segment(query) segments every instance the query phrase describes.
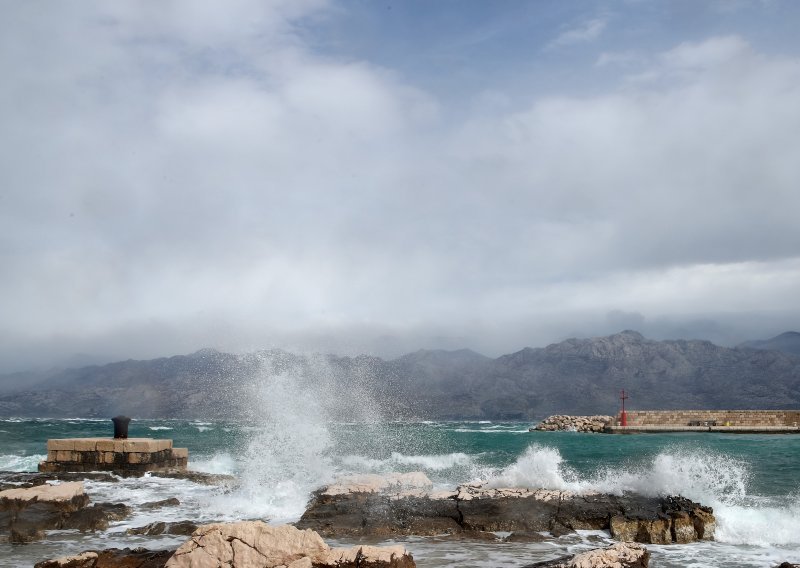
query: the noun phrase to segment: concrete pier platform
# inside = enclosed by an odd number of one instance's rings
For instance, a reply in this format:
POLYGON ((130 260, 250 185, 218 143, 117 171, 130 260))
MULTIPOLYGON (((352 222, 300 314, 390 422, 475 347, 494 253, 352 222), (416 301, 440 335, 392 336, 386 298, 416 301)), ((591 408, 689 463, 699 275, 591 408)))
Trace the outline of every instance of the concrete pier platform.
POLYGON ((188 448, 173 448, 173 440, 165 439, 135 438, 124 439, 104 438, 71 438, 67 439, 52 439, 47 442, 48 460, 39 463, 38 470, 45 473, 64 472, 110 471, 124 475, 133 475, 142 474, 148 471, 185 470, 188 462, 188 448))
POLYGON ((790 426, 689 426, 667 425, 632 425, 628 426, 610 425, 606 427, 605 432, 617 434, 687 432, 742 433, 740 434, 753 433, 786 434, 800 433, 800 427, 790 426))
POLYGON ((621 413, 606 427, 605 432, 614 433, 708 432, 729 433, 762 433, 777 434, 800 433, 800 410, 714 410, 692 409, 690 410, 634 410, 626 412, 627 426, 621 426, 622 418, 621 413))

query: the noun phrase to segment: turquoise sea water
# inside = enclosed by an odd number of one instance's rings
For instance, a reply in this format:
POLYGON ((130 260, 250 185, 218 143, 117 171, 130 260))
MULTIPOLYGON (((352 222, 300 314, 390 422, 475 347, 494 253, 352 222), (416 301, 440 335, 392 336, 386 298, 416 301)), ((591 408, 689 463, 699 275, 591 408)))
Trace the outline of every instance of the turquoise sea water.
MULTIPOLYGON (((288 522, 301 515, 311 490, 341 474, 423 470, 438 486, 447 487, 478 479, 497 485, 612 492, 633 491, 651 494, 680 494, 714 507, 719 523, 716 543, 654 547, 652 566, 772 566, 784 560, 800 561, 800 435, 667 434, 617 435, 527 431, 532 424, 502 422, 328 423, 320 416, 301 417, 289 412, 262 424, 216 423, 168 420, 133 420, 130 437, 172 438, 175 446, 190 449, 190 468, 238 476, 241 486, 226 492, 181 481, 150 478, 125 480, 115 484, 87 482, 87 490, 94 501, 125 501, 134 506, 135 516, 98 535, 56 534, 42 544, 15 546, 0 543, 0 565, 32 565, 34 561, 97 546, 176 546, 184 537, 126 537, 125 529, 155 520, 195 519, 201 521, 261 518, 288 522), (137 510, 137 504, 175 495, 182 501, 181 507, 156 513, 137 510)), ((583 533, 535 545, 449 543, 430 538, 404 541, 422 566, 520 566, 592 546, 609 535, 583 533)), ((0 470, 33 471, 44 456, 47 438, 109 436, 113 427, 108 420, 0 419, 0 470)))

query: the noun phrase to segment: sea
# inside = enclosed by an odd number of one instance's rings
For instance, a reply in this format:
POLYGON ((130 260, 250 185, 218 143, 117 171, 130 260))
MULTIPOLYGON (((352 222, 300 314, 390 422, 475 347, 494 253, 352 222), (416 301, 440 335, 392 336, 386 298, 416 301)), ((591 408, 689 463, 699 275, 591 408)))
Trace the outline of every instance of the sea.
MULTIPOLYGON (((544 488, 619 493, 630 491, 650 495, 681 495, 712 507, 718 520, 715 542, 649 547, 652 567, 772 567, 785 561, 800 563, 800 435, 689 433, 624 435, 528 431, 537 422, 401 421, 328 421, 322 413, 289 407, 264 421, 132 420, 130 437, 172 438, 175 447, 189 448, 189 469, 237 476, 235 486, 207 486, 184 480, 149 477, 119 479, 115 482, 85 481, 86 490, 93 502, 123 502, 133 507, 133 515, 101 532, 52 531, 42 542, 20 545, 0 544, 0 566, 31 566, 38 561, 91 549, 118 547, 174 548, 187 539, 182 536, 135 536, 125 531, 156 521, 190 520, 198 523, 259 518, 275 524, 295 521, 302 513, 313 490, 343 474, 423 471, 440 488, 451 488, 460 483, 481 480, 497 486, 544 488), (153 511, 141 508, 142 504, 177 496, 181 505, 153 511)), ((583 531, 537 543, 469 542, 436 537, 400 538, 379 543, 401 543, 412 553, 419 567, 468 567, 523 566, 612 543, 609 534, 602 531, 583 531)), ((108 419, 17 419, 0 419, 0 471, 35 471, 50 438, 111 436, 112 424, 108 419)), ((352 541, 328 541, 334 545, 350 545, 352 541)))

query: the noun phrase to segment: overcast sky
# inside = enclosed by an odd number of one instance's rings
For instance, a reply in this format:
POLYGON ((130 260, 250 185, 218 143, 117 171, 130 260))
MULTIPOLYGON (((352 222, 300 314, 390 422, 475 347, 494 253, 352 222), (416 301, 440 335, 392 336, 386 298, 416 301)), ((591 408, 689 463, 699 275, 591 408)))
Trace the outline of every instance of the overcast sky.
POLYGON ((0 371, 69 362, 162 356, 210 347, 232 350, 278 347, 391 356, 420 348, 471 348, 492 356, 576 336, 601 335, 633 327, 654 338, 705 338, 727 345, 800 327, 800 3, 792 1, 528 2, 320 0, 236 1, 51 2, 2 0, 0 38, 0 371))

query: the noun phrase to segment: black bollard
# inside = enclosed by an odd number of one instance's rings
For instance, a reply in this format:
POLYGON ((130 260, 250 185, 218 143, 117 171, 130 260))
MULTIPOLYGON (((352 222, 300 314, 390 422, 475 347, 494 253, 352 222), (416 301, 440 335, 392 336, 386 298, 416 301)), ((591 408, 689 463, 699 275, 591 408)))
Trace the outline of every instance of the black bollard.
POLYGON ((124 416, 119 416, 112 418, 114 425, 114 439, 128 439, 128 428, 131 418, 124 416))

